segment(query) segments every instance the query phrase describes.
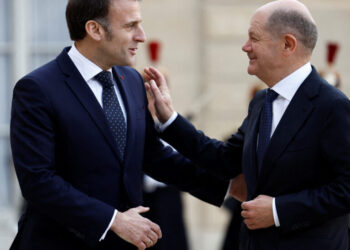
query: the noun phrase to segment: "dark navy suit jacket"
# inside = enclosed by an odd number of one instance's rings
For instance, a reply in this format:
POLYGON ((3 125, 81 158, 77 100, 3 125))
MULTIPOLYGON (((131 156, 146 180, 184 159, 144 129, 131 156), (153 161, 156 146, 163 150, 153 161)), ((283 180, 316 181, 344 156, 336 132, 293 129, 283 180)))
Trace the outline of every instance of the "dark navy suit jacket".
POLYGON ((291 101, 272 137, 263 162, 261 171, 258 176, 257 169, 256 154, 259 117, 263 106, 266 91, 259 92, 249 105, 248 115, 239 129, 225 144, 207 137, 180 116, 167 128, 162 137, 188 158, 220 177, 229 179, 241 172, 245 175, 248 191, 248 201, 262 194, 276 197, 276 206, 281 226, 258 230, 250 230, 243 224, 241 232, 241 249, 266 250, 282 249, 301 250, 308 250, 312 249, 325 250, 349 249, 348 214, 350 210, 350 102, 342 93, 321 79, 314 68, 311 73, 302 84, 291 101))
POLYGON ((29 205, 19 224, 19 232, 11 249, 51 250, 104 249, 135 249, 111 232, 108 233, 106 239, 99 243, 100 238, 110 222, 115 208, 121 211, 140 205, 142 200, 142 170, 157 179, 173 185, 215 205, 220 205, 227 190, 227 182, 220 181, 197 168, 186 159, 163 145, 156 136, 153 121, 147 109, 147 100, 142 78, 134 69, 127 67, 113 67, 113 73, 118 84, 127 111, 127 141, 125 159, 121 159, 103 111, 94 95, 68 56, 66 48, 56 59, 41 67, 18 81, 15 87, 13 96, 11 126, 11 144, 15 168, 23 195, 29 205))

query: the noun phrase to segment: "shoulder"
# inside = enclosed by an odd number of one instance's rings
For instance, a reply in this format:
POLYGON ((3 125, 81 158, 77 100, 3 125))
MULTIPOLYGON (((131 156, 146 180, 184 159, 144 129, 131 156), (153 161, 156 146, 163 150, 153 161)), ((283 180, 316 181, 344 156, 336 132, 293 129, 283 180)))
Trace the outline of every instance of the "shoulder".
POLYGON ((18 84, 23 84, 23 82, 34 83, 42 87, 51 83, 58 80, 61 74, 57 63, 56 60, 53 60, 36 69, 31 72, 20 79, 17 83, 18 84))

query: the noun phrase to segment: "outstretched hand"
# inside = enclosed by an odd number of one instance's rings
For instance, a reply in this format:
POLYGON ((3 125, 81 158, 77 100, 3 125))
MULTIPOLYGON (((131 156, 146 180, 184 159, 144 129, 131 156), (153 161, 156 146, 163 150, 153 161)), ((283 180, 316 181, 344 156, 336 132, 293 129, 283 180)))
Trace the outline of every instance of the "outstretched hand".
POLYGON ((111 230, 115 233, 121 238, 130 243, 136 246, 139 250, 143 250, 152 246, 162 237, 162 234, 159 226, 146 218, 143 217, 139 214, 149 211, 149 208, 140 206, 135 208, 130 209, 125 212, 118 212, 112 225, 111 230))
POLYGON ((172 104, 170 93, 165 78, 156 68, 152 67, 144 68, 144 78, 150 83, 145 85, 146 89, 154 100, 156 115, 158 119, 161 123, 165 123, 171 116, 174 112, 172 104))

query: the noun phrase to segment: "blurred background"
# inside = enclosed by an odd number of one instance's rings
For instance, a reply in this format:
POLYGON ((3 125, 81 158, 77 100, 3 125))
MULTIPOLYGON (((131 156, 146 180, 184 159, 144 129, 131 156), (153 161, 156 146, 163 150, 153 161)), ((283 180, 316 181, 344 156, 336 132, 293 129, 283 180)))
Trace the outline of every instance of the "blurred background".
MULTIPOLYGON (((247 56, 241 51, 241 47, 246 40, 250 17, 255 9, 268 1, 254 0, 145 0, 141 2, 144 28, 148 39, 156 41, 160 49, 158 59, 151 61, 147 43, 140 46, 136 68, 141 71, 144 67, 152 64, 163 68, 168 75, 175 107, 181 113, 191 117, 194 124, 208 135, 223 140, 233 133, 247 113, 247 107, 252 91, 260 86, 259 80, 245 73, 248 63, 247 56)), ((0 250, 8 249, 14 237, 21 202, 20 195, 12 165, 9 138, 10 105, 13 87, 16 81, 30 71, 56 57, 63 47, 71 45, 65 21, 65 12, 66 0, 0 0, 0 250)), ((340 82, 340 88, 346 95, 350 96, 350 73, 348 61, 350 57, 350 30, 347 26, 350 22, 350 0, 304 0, 318 25, 319 39, 311 63, 319 70, 329 70, 327 45, 330 41, 340 46, 332 65, 337 72, 340 82)), ((229 212, 223 208, 217 208, 199 201, 187 195, 183 195, 185 220, 191 250, 220 250, 230 216, 229 212)))

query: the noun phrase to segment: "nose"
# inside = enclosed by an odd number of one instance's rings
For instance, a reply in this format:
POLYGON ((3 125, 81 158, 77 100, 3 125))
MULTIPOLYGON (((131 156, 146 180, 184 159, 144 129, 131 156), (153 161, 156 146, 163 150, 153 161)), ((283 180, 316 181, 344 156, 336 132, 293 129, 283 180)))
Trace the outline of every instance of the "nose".
POLYGON ((146 40, 146 36, 142 26, 140 25, 138 28, 138 30, 134 38, 137 42, 144 43, 146 40))
POLYGON ((248 52, 252 50, 251 44, 249 40, 247 40, 245 44, 242 46, 242 50, 245 52, 248 52))

